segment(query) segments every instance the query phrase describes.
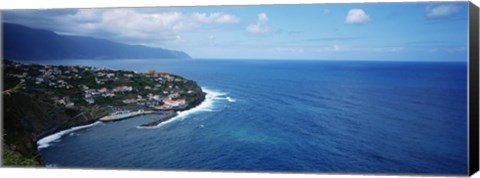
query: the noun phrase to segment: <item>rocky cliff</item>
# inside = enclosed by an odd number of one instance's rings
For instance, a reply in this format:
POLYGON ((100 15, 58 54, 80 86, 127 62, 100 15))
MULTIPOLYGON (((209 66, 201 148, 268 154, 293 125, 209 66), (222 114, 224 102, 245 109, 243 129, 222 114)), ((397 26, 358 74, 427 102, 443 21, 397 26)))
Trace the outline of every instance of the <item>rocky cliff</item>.
MULTIPOLYGON (((95 113, 86 113, 78 111, 69 111, 63 108, 44 102, 40 101, 33 97, 20 91, 10 94, 3 94, 4 103, 3 132, 3 138, 4 146, 11 151, 16 152, 23 156, 26 159, 32 159, 38 162, 38 165, 43 165, 42 160, 37 150, 37 140, 42 137, 74 126, 82 125, 94 122, 96 120, 95 113), (67 112, 79 113, 76 116, 72 117, 67 112)), ((15 163, 4 163, 4 165, 9 166, 8 164, 17 164, 15 163)))

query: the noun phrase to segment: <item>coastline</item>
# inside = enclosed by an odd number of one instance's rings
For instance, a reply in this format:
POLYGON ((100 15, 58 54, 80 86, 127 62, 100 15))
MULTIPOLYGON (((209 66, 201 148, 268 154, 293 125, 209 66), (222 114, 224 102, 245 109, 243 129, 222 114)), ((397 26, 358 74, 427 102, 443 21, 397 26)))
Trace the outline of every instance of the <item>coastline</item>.
POLYGON ((206 97, 209 92, 205 92, 201 87, 199 88, 201 95, 200 99, 191 104, 184 108, 174 109, 162 111, 158 111, 139 114, 135 115, 131 117, 115 120, 111 120, 103 121, 99 118, 85 122, 73 125, 69 127, 58 127, 52 131, 48 131, 37 136, 35 142, 37 145, 37 150, 39 150, 48 147, 50 143, 61 138, 63 136, 74 131, 88 128, 97 125, 101 123, 113 122, 128 119, 137 116, 141 115, 154 114, 163 115, 159 118, 152 122, 143 124, 141 125, 150 125, 144 127, 138 126, 144 128, 155 128, 161 124, 171 120, 174 118, 179 116, 179 113, 193 109, 197 107, 206 101, 206 97), (156 123, 154 126, 149 126, 153 124, 156 123), (171 114, 173 111, 174 115, 171 114))
POLYGON ((169 111, 168 113, 168 111, 163 114, 157 119, 151 122, 146 123, 139 126, 136 128, 150 128, 155 127, 179 115, 175 112, 169 111))
POLYGON ((216 97, 224 94, 215 94, 215 92, 206 89, 202 89, 203 93, 203 94, 201 102, 199 102, 192 106, 187 109, 177 110, 172 113, 167 113, 172 111, 167 111, 164 115, 154 121, 137 126, 137 128, 146 129, 152 129, 157 128, 163 125, 173 121, 179 118, 184 117, 189 114, 194 112, 203 111, 202 107, 208 107, 211 103, 212 101, 216 99, 216 97))
POLYGON ((76 126, 65 130, 60 131, 50 135, 46 136, 41 139, 40 138, 37 142, 37 149, 41 149, 50 146, 49 143, 50 143, 61 138, 64 135, 70 133, 74 131, 85 129, 99 124, 103 122, 97 121, 96 122, 89 124, 76 126))

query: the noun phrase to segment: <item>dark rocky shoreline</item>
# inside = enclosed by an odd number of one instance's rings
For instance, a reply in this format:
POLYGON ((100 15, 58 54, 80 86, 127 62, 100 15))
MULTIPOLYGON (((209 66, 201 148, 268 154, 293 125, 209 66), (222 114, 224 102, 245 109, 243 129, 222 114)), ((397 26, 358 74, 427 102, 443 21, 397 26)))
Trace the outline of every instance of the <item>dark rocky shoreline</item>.
POLYGON ((69 129, 75 127, 84 125, 88 125, 98 121, 98 118, 95 118, 91 113, 87 113, 88 115, 84 117, 82 118, 84 119, 71 120, 67 121, 64 125, 57 127, 51 129, 43 132, 38 135, 35 140, 37 141, 40 140, 45 137, 61 131, 69 129))
MULTIPOLYGON (((170 109, 159 111, 155 111, 153 114, 161 115, 161 117, 153 122, 147 123, 140 125, 142 127, 152 127, 169 120, 174 117, 178 115, 177 112, 181 111, 185 111, 196 107, 202 103, 205 99, 206 93, 202 91, 200 87, 199 87, 197 91, 197 92, 201 93, 201 95, 199 99, 195 102, 185 107, 170 109)), ((64 125, 57 127, 51 129, 43 132, 37 136, 35 138, 35 142, 45 137, 56 133, 65 130, 75 127, 84 125, 88 125, 98 121, 98 118, 94 118, 91 113, 87 113, 88 115, 82 118, 84 118, 85 119, 68 120, 64 125)), ((116 121, 112 121, 110 122, 114 122, 116 121)), ((125 119, 120 119, 123 120, 125 119)), ((116 120, 119 121, 121 120, 116 120)))
POLYGON ((188 107, 173 109, 164 111, 159 118, 154 121, 140 125, 140 127, 154 127, 177 116, 178 115, 177 112, 179 111, 183 111, 191 109, 198 106, 199 105, 205 100, 206 93, 202 92, 204 91, 199 91, 200 94, 201 92, 201 96, 199 100, 192 104, 187 106, 188 107))
POLYGON ((160 116, 160 118, 159 118, 154 121, 140 125, 140 127, 154 127, 158 125, 175 117, 178 115, 177 113, 172 111, 169 111, 164 113, 158 116, 160 116))

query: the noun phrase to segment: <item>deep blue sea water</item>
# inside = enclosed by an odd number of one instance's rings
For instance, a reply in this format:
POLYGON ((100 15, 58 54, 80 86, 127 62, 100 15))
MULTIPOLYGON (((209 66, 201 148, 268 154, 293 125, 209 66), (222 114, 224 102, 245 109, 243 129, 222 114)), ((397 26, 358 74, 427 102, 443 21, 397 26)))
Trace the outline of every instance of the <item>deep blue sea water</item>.
POLYGON ((172 170, 206 170, 337 173, 467 174, 467 63, 403 62, 305 61, 233 60, 103 60, 71 60, 61 62, 47 61, 43 63, 72 65, 76 64, 133 70, 141 72, 151 69, 170 72, 196 81, 210 92, 210 99, 200 108, 154 129, 143 129, 136 126, 155 119, 155 115, 142 116, 114 123, 103 123, 69 133, 39 151, 47 164, 59 167, 151 169, 172 170))

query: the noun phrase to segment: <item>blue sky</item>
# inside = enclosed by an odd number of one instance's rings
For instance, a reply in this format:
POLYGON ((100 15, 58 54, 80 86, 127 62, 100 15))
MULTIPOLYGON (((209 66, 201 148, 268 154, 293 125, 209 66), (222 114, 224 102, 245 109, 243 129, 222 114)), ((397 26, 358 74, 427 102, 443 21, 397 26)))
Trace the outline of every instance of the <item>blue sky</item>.
POLYGON ((342 60, 443 61, 466 61, 468 49, 468 2, 458 2, 454 3, 382 3, 348 4, 296 5, 239 6, 181 7, 104 9, 23 10, 2 11, 3 21, 25 25, 31 27, 48 29, 60 34, 90 36, 130 44, 137 44, 185 51, 194 58, 241 59, 309 59, 342 60))

